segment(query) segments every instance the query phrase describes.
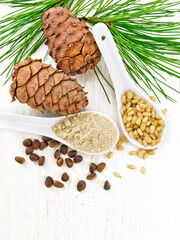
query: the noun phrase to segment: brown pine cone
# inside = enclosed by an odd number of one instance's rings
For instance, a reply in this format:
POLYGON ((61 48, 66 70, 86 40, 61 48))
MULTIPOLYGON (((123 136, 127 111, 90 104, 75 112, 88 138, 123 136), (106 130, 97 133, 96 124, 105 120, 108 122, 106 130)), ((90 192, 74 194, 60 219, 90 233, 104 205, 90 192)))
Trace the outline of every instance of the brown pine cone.
POLYGON ((43 27, 43 31, 46 36, 46 43, 50 49, 50 54, 57 64, 57 67, 66 73, 70 75, 81 74, 85 72, 89 69, 93 69, 97 64, 100 61, 101 55, 100 51, 91 32, 90 33, 89 28, 84 21, 81 22, 76 16, 72 14, 68 8, 63 8, 59 6, 54 6, 47 11, 43 15, 44 26, 43 27))
POLYGON ((49 110, 56 114, 60 114, 64 115, 71 114, 81 111, 85 107, 87 106, 88 102, 86 94, 88 94, 83 91, 83 87, 75 80, 56 69, 42 62, 42 60, 32 60, 30 57, 28 60, 20 62, 19 65, 14 67, 14 71, 12 75, 13 81, 11 85, 10 93, 12 97, 12 103, 16 98, 22 103, 27 103, 30 107, 41 111, 42 112, 45 110, 49 110))

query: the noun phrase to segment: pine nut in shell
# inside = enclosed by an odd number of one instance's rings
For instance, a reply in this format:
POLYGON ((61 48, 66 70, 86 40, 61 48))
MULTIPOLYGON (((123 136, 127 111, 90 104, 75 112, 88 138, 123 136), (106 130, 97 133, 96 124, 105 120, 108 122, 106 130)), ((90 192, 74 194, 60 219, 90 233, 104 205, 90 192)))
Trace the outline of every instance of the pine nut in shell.
POLYGON ((106 190, 110 190, 111 188, 111 186, 108 180, 106 180, 104 184, 104 189, 106 190))
POLYGON ((63 188, 64 186, 64 184, 56 180, 54 182, 54 186, 58 188, 63 188))
POLYGON ((25 162, 25 158, 17 156, 18 157, 15 157, 16 162, 20 163, 18 164, 23 164, 25 162))
POLYGON ((86 176, 87 180, 92 180, 96 178, 97 174, 93 172, 94 173, 90 173, 87 177, 86 176))
POLYGON ((96 169, 97 167, 95 163, 91 163, 89 167, 89 170, 92 174, 96 169))
POLYGON ((23 142, 23 145, 26 147, 32 146, 32 141, 29 137, 27 140, 26 138, 23 142))

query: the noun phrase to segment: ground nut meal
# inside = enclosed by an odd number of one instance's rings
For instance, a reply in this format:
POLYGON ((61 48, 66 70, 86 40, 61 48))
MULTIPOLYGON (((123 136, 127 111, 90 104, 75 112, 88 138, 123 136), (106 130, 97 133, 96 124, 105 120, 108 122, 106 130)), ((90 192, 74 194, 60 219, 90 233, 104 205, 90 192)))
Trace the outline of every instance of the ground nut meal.
POLYGON ((139 143, 145 147, 149 145, 153 146, 159 143, 160 143, 161 139, 162 132, 165 125, 165 123, 161 116, 158 114, 156 112, 150 103, 146 102, 145 100, 138 96, 134 93, 132 91, 128 90, 121 98, 122 106, 120 110, 125 128, 131 138, 135 138, 139 143))
POLYGON ((117 131, 112 122, 108 118, 96 113, 88 112, 86 113, 79 113, 64 120, 58 123, 52 127, 53 132, 59 137, 63 139, 69 143, 72 147, 80 151, 92 153, 100 153, 105 151, 109 149, 116 143, 117 137, 117 131))

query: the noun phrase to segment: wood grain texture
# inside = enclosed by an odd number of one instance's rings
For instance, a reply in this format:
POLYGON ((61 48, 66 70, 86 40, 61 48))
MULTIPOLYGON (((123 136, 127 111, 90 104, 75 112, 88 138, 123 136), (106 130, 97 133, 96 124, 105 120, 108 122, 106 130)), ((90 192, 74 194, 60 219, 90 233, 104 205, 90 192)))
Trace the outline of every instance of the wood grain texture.
MULTIPOLYGON (((45 166, 41 167, 27 159, 24 165, 17 164, 13 157, 19 155, 25 157, 24 148, 21 143, 26 137, 41 138, 34 135, 0 130, 0 239, 7 240, 85 240, 152 240, 167 239, 180 240, 180 234, 180 158, 179 149, 180 139, 179 135, 180 109, 180 97, 171 92, 178 101, 176 105, 162 99, 161 107, 168 109, 167 117, 168 127, 168 133, 166 139, 155 155, 145 160, 129 156, 128 151, 137 149, 129 143, 125 145, 125 151, 114 151, 113 159, 107 159, 104 155, 92 157, 85 154, 83 162, 76 165, 71 169, 57 167, 56 163, 53 157, 53 150, 48 148, 41 153, 46 156, 45 166), (91 161, 97 163, 106 162, 107 167, 95 180, 87 182, 87 187, 85 191, 80 193, 76 190, 77 181, 85 178, 88 173, 88 167, 91 161), (66 183, 64 189, 46 188, 44 184, 45 177, 49 175, 58 180, 65 170, 70 176, 70 181, 66 183), (103 190, 103 185, 106 178, 110 181, 112 188, 109 192, 103 190), (127 164, 133 164, 137 165, 137 170, 133 171, 126 168, 127 164), (116 178, 113 174, 114 170, 122 174, 122 179, 116 178), (147 174, 143 175, 139 172, 143 165, 147 170, 147 174)), ((100 111, 107 114, 117 122, 117 112, 114 92, 105 84, 112 103, 110 106, 92 70, 84 75, 78 78, 88 92, 90 102, 87 109, 100 111)), ((0 78, 0 111, 12 112, 26 115, 45 116, 54 116, 49 113, 42 114, 18 102, 12 103, 8 92, 10 82, 2 86, 6 76, 0 78)), ((47 49, 45 45, 32 57, 35 58, 43 57, 47 49)), ((168 82, 179 89, 179 80, 167 77, 168 82)), ((110 78, 105 65, 102 60, 99 65, 105 75, 110 78)), ((1 6, 0 17, 8 10, 6 5, 1 6)), ((45 62, 55 65, 49 56, 45 62)), ((7 64, 2 63, 1 70, 7 64)))

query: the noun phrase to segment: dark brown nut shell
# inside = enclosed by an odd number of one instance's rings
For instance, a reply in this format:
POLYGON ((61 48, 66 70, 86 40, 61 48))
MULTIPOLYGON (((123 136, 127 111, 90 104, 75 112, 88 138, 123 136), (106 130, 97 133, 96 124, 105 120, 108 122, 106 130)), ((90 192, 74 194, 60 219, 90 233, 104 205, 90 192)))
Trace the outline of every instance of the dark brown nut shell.
POLYGON ((58 188, 63 188, 64 186, 64 184, 56 180, 54 182, 54 186, 58 188))
POLYGON ((59 159, 61 154, 59 149, 57 149, 54 154, 54 158, 57 159, 59 159))
POLYGON ((31 153, 29 157, 31 161, 38 161, 40 157, 36 154, 32 153, 32 155, 31 153))
POLYGON ((73 162, 70 158, 66 158, 65 161, 68 168, 72 168, 73 166, 73 162))
POLYGON ((64 143, 62 146, 61 144, 60 151, 63 155, 67 154, 68 150, 68 148, 64 143))
POLYGON ((25 162, 25 158, 17 156, 16 155, 15 159, 19 164, 23 164, 25 162))
POLYGON ((23 145, 26 147, 32 146, 32 141, 29 137, 27 140, 26 138, 23 142, 23 145))
POLYGON ((106 166, 106 163, 101 163, 97 165, 97 170, 98 172, 102 172, 106 166))
POLYGON ((106 190, 110 190, 111 188, 111 186, 108 180, 106 180, 104 184, 104 189, 106 190))
POLYGON ((34 149, 33 146, 28 146, 30 147, 26 147, 26 151, 25 149, 26 155, 31 155, 29 154, 33 153, 34 149))
POLYGON ((74 157, 74 163, 80 163, 83 159, 84 158, 80 155, 78 155, 74 157))
POLYGON ((45 157, 43 156, 41 156, 38 161, 38 165, 41 166, 43 166, 45 162, 45 157))
POLYGON ((93 172, 94 173, 92 173, 87 176, 87 180, 92 180, 96 178, 97 174, 93 172))
POLYGON ((45 183, 46 187, 48 187, 48 188, 52 186, 54 183, 54 179, 53 181, 52 177, 48 176, 47 178, 46 176, 45 183))
POLYGON ((48 142, 48 145, 52 148, 54 148, 60 145, 60 142, 55 140, 51 140, 53 141, 48 142))
POLYGON ((69 179, 69 175, 65 172, 64 172, 61 177, 62 181, 67 182, 69 179))
POLYGON ((49 144, 45 141, 44 141, 40 143, 40 147, 39 148, 40 150, 44 150, 48 145, 49 144))
POLYGON ((44 136, 42 136, 42 140, 46 142, 53 140, 52 139, 52 138, 44 136))
POLYGON ((57 165, 61 167, 62 166, 64 161, 63 158, 59 158, 58 160, 57 158, 57 165))
POLYGON ((32 145, 35 150, 39 149, 40 145, 40 141, 38 139, 34 139, 32 145))
POLYGON ((83 191, 86 187, 86 182, 82 180, 80 180, 77 185, 77 189, 79 192, 83 191))
POLYGON ((96 169, 97 167, 95 163, 91 163, 89 169, 89 170, 92 174, 96 169))
POLYGON ((71 158, 75 157, 77 153, 77 151, 75 150, 71 150, 70 152, 69 150, 68 156, 71 158))

